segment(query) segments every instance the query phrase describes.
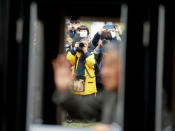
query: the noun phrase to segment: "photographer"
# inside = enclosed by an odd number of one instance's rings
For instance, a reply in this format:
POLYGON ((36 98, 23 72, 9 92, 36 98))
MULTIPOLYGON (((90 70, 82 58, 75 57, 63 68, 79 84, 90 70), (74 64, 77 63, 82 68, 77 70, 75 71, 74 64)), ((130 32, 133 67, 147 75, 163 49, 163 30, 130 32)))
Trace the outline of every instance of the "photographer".
POLYGON ((123 35, 122 37, 123 33, 121 31, 120 26, 118 24, 114 24, 116 33, 118 34, 118 39, 116 40, 122 40, 122 39, 123 35))
MULTIPOLYGON (((68 51, 67 55, 66 57, 73 67, 73 69, 72 73, 75 78, 75 79, 73 82, 72 87, 73 93, 77 95, 83 99, 91 95, 95 96, 97 92, 96 85, 95 66, 94 68, 95 62, 95 57, 93 53, 88 49, 88 40, 84 38, 80 42, 76 42, 76 43, 72 49, 68 51)), ((69 123, 73 121, 70 115, 68 113, 66 118, 69 123)), ((90 121, 88 120, 87 120, 85 121, 90 121)))
POLYGON ((93 53, 88 51, 88 41, 86 40, 81 40, 78 44, 78 41, 73 48, 67 53, 67 57, 68 61, 72 64, 73 68, 73 70, 72 74, 75 75, 76 78, 73 83, 73 93, 79 95, 81 95, 81 97, 90 95, 94 95, 97 93, 96 84, 95 67, 94 68, 95 62, 95 57, 93 53))
POLYGON ((112 39, 112 37, 110 32, 105 31, 103 32, 102 32, 99 40, 98 43, 97 47, 94 49, 95 58, 96 58, 99 68, 101 68, 102 63, 101 63, 104 52, 104 45, 111 43, 112 39))
POLYGON ((100 39, 101 33, 105 31, 110 32, 112 37, 112 38, 111 42, 114 43, 119 43, 117 42, 121 40, 118 36, 117 38, 117 33, 120 31, 121 34, 121 31, 118 29, 120 29, 118 24, 118 26, 111 24, 105 24, 107 25, 103 26, 101 30, 95 34, 93 40, 92 38, 92 43, 94 47, 97 47, 98 43, 100 39))
POLYGON ((96 79, 97 87, 98 91, 103 91, 103 87, 99 73, 101 69, 103 60, 104 52, 104 46, 111 43, 112 39, 111 33, 106 31, 103 31, 101 34, 99 42, 98 40, 98 45, 94 50, 95 58, 97 63, 96 67, 97 65, 96 70, 96 79))

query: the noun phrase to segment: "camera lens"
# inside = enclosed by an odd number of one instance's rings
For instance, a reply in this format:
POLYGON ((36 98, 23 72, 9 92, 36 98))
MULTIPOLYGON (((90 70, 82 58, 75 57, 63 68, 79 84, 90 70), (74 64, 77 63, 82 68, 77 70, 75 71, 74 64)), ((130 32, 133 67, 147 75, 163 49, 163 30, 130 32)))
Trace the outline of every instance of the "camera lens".
POLYGON ((109 42, 105 39, 103 39, 102 42, 103 44, 107 44, 109 42))
POLYGON ((81 48, 86 47, 83 45, 85 44, 81 42, 80 44, 79 42, 79 48, 81 48))

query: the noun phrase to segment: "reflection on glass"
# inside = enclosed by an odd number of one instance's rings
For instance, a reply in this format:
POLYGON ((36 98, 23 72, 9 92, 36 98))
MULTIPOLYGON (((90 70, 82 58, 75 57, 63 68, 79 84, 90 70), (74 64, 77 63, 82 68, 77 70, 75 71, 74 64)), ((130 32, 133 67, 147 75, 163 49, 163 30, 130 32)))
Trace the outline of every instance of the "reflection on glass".
POLYGON ((55 79, 55 83, 57 90, 53 96, 53 100, 56 104, 60 104, 66 110, 65 114, 63 118, 63 124, 67 126, 92 126, 95 131, 99 128, 111 128, 122 129, 121 120, 117 119, 118 111, 117 113, 118 105, 118 96, 120 80, 120 73, 122 66, 121 49, 120 49, 122 42, 123 37, 124 25, 115 19, 112 21, 104 21, 82 20, 84 19, 76 20, 75 20, 66 17, 65 38, 64 44, 65 50, 65 55, 60 55, 52 62, 53 66, 55 79))
POLYGON ((173 120, 172 113, 168 107, 168 101, 171 99, 168 99, 168 95, 170 98, 171 94, 167 91, 169 87, 163 86, 165 85, 163 80, 164 70, 164 50, 165 44, 164 46, 165 30, 165 7, 161 5, 159 6, 158 27, 158 47, 157 56, 157 67, 156 92, 156 102, 155 125, 155 130, 158 131, 172 131, 173 129, 173 120))
MULTIPOLYGON (((52 65, 54 73, 54 79, 56 90, 54 93, 52 98, 54 103, 60 105, 64 110, 62 113, 62 121, 64 126, 76 126, 89 127, 94 130, 104 129, 113 130, 122 130, 123 124, 123 119, 124 85, 124 75, 120 78, 124 71, 124 60, 123 62, 124 55, 126 26, 125 24, 126 20, 122 20, 122 22, 117 18, 112 18, 108 20, 101 18, 100 20, 94 19, 94 20, 90 17, 79 17, 79 20, 72 19, 67 17, 65 25, 65 35, 60 37, 64 37, 64 55, 60 54, 57 58, 52 61, 52 65)), ((42 123, 42 94, 43 58, 43 53, 42 28, 43 28, 37 18, 37 6, 33 3, 31 6, 30 38, 29 61, 29 70, 28 93, 27 129, 32 130, 43 129, 39 126, 35 123, 42 123)))

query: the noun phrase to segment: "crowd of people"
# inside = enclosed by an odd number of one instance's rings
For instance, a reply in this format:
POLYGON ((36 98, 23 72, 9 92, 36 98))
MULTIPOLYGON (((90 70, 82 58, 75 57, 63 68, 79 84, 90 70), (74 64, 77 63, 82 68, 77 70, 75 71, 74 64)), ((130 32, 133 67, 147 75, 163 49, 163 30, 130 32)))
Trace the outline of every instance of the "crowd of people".
POLYGON ((76 81, 73 83, 80 86, 73 86, 74 93, 80 95, 86 96, 88 95, 95 94, 103 90, 103 84, 101 83, 101 79, 99 73, 101 69, 103 61, 104 51, 104 46, 108 44, 115 44, 119 45, 121 41, 122 35, 120 28, 118 24, 107 24, 103 26, 101 30, 96 33, 92 39, 91 39, 90 35, 90 31, 86 25, 80 25, 80 21, 78 20, 71 20, 66 26, 65 46, 65 50, 66 56, 69 62, 72 64, 73 70, 72 74, 76 75, 76 81))
MULTIPOLYGON (((95 118, 100 120, 105 124, 110 124, 116 120, 116 104, 117 94, 119 83, 120 60, 120 56, 118 51, 122 40, 122 34, 119 25, 115 24, 107 24, 103 26, 101 30, 96 33, 92 39, 90 37, 90 33, 88 27, 85 25, 80 25, 80 20, 72 20, 66 24, 65 45, 65 54, 59 55, 52 63, 54 71, 54 77, 55 83, 57 90, 53 96, 53 101, 57 104, 61 104, 68 113, 66 118, 67 122, 72 122, 74 118, 90 121, 95 118)), ((104 127, 109 128, 109 125, 107 125, 104 127)), ((94 128, 99 128, 98 126, 94 128)))

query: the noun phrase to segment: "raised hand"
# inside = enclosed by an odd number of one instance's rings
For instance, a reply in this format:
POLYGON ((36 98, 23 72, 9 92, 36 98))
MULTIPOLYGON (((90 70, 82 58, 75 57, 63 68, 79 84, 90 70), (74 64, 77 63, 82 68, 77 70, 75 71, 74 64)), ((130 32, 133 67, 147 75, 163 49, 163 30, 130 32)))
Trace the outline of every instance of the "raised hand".
POLYGON ((62 92, 65 92, 70 90, 72 86, 72 82, 74 78, 73 77, 71 71, 71 66, 67 59, 66 60, 66 56, 64 55, 58 55, 57 58, 52 61, 52 64, 54 72, 54 81, 57 89, 62 92))
POLYGON ((91 127, 92 131, 112 131, 112 129, 110 125, 106 124, 98 124, 98 125, 91 127))
POLYGON ((84 40, 85 41, 81 41, 84 43, 84 48, 83 46, 82 50, 84 53, 88 52, 88 41, 84 40))
POLYGON ((98 43, 98 46, 96 46, 100 49, 103 45, 101 38, 98 43))
POLYGON ((74 51, 76 51, 79 46, 78 42, 76 42, 74 47, 74 51))
POLYGON ((106 29, 104 25, 100 31, 99 30, 99 34, 100 34, 105 31, 106 31, 106 29))

